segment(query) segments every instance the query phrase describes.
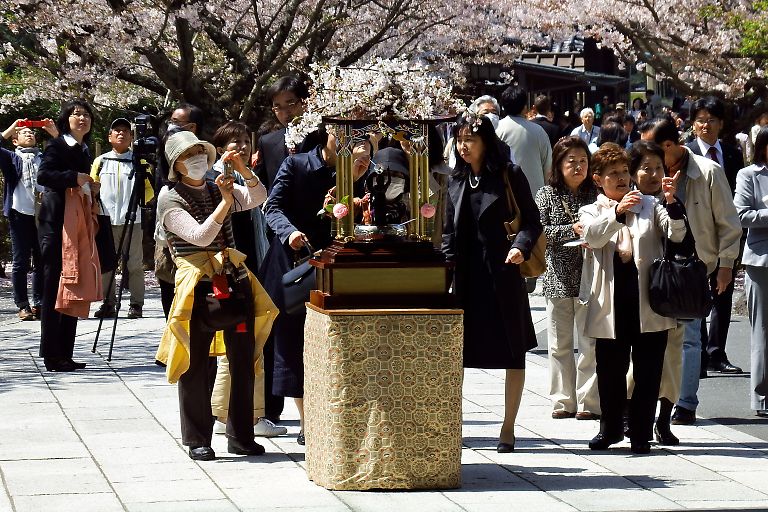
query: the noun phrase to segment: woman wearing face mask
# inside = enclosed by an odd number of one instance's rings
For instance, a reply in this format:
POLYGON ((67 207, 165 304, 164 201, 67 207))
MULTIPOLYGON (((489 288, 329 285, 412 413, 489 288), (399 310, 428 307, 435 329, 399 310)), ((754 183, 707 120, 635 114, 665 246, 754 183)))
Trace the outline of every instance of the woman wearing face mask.
POLYGON ((170 382, 178 381, 183 444, 189 447, 189 457, 198 461, 216 458, 211 446, 213 423, 209 390, 208 356, 215 330, 223 330, 232 383, 229 397, 227 431, 229 453, 261 456, 265 449, 253 440, 253 408, 254 368, 277 312, 275 306, 243 263, 244 255, 235 249, 230 212, 255 208, 266 199, 266 190, 257 177, 244 166, 236 151, 228 151, 221 157, 243 176, 246 186, 236 185, 232 176, 218 175, 213 183, 206 181, 205 176, 215 159, 215 148, 207 142, 199 140, 192 132, 182 131, 169 137, 165 147, 171 185, 162 188, 158 201, 158 222, 163 229, 177 268, 174 301, 156 359, 167 364, 167 375, 170 382), (244 293, 248 305, 244 321, 234 317, 231 324, 222 329, 212 328, 215 313, 209 308, 208 297, 222 289, 226 291, 229 285, 244 293))
MULTIPOLYGON (((304 445, 303 420, 304 369, 303 360, 305 309, 296 314, 289 314, 285 311, 282 278, 285 273, 292 269, 296 260, 307 255, 306 241, 316 250, 326 248, 332 241, 330 217, 319 212, 332 198, 336 181, 336 137, 322 129, 317 138, 322 142, 311 151, 288 156, 279 168, 264 210, 268 224, 275 234, 264 262, 263 282, 266 289, 281 311, 274 329, 275 354, 274 358, 273 395, 294 398, 300 415, 301 430, 296 440, 300 445, 304 445)), ((370 164, 371 143, 366 140, 356 145, 352 152, 354 178, 362 177, 370 164)), ((362 183, 355 183, 355 197, 362 197, 362 183)))
POLYGON ((651 261, 663 255, 662 236, 680 242, 686 231, 682 213, 674 196, 676 183, 672 178, 662 178, 662 184, 667 206, 662 206, 655 198, 630 189, 629 161, 623 149, 614 143, 604 143, 593 156, 591 163, 592 177, 600 192, 596 202, 581 209, 579 219, 584 227, 584 238, 591 250, 584 265, 585 278, 581 296, 588 304, 584 335, 596 338, 596 369, 601 410, 600 432, 588 443, 591 450, 604 450, 623 439, 623 410, 626 397, 626 379, 631 353, 634 369, 635 385, 630 406, 631 450, 638 455, 649 451, 668 330, 676 326, 674 319, 662 317, 651 310, 648 298, 648 275, 651 261))

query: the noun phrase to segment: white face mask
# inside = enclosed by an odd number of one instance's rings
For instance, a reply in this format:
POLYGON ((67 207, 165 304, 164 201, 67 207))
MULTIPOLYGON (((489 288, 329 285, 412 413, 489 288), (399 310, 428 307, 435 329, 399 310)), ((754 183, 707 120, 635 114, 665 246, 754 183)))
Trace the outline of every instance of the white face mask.
POLYGON ((491 122, 494 129, 494 130, 497 129, 499 122, 499 117, 497 114, 493 113, 487 113, 483 115, 488 118, 491 122))
POLYGON ((205 153, 203 154, 193 155, 182 162, 187 172, 187 176, 191 179, 198 180, 203 179, 207 171, 209 170, 208 165, 208 157, 205 153))
POLYGON ((392 177, 389 186, 388 186, 385 194, 387 200, 392 201, 397 199, 404 193, 405 189, 405 179, 401 177, 392 177))

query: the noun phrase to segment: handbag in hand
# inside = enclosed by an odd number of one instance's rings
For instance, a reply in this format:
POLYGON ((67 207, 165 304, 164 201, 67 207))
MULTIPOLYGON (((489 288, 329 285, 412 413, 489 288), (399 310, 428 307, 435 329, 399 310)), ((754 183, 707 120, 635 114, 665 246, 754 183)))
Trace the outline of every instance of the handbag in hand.
POLYGON ((305 257, 297 261, 293 269, 283 274, 282 281, 284 296, 284 311, 288 314, 298 314, 304 311, 305 307, 305 302, 309 301, 310 291, 316 288, 316 274, 315 269, 310 263, 314 250, 307 239, 303 238, 305 247, 309 254, 305 257))
MULTIPOLYGON (((693 250, 688 254, 681 254, 672 248, 673 244, 665 238, 664 245, 664 258, 653 260, 649 272, 649 300, 651 309, 659 315, 679 319, 697 319, 707 316, 712 306, 712 298, 706 265, 699 259, 694 244, 690 244, 693 250)), ((686 227, 690 234, 690 226, 685 218, 686 227)))
POLYGON ((95 235, 95 243, 99 258, 101 273, 107 273, 115 270, 118 265, 118 258, 115 250, 111 219, 109 215, 104 213, 105 211, 103 203, 99 199, 99 208, 100 212, 97 216, 98 226, 98 230, 95 235))
MULTIPOLYGON (((542 275, 546 269, 546 261, 545 257, 546 245, 546 234, 542 231, 531 251, 528 259, 519 265, 521 276, 525 278, 533 278, 542 275)), ((515 199, 509 179, 507 169, 503 173, 503 178, 507 203, 509 210, 514 216, 512 220, 508 222, 504 222, 504 226, 507 232, 507 236, 509 240, 513 240, 521 229, 522 219, 520 210, 515 199)))

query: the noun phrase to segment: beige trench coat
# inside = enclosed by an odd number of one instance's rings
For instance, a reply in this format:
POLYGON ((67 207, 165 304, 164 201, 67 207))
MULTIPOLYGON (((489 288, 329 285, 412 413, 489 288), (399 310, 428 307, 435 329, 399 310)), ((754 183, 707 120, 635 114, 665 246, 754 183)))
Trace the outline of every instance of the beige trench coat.
MULTIPOLYGON (((615 207, 603 207, 597 204, 608 199, 601 195, 596 203, 582 207, 579 212, 581 221, 585 226, 584 238, 591 249, 586 250, 582 275, 581 300, 587 302, 587 316, 584 334, 589 337, 615 339, 615 332, 613 276, 613 264, 618 233, 624 225, 617 221, 615 207)), ((667 236, 673 241, 681 242, 686 232, 685 221, 671 219, 663 206, 652 196, 643 196, 636 213, 631 211, 626 212, 626 224, 632 236, 633 259, 638 270, 641 333, 667 330, 677 326, 674 319, 657 315, 650 307, 648 296, 649 269, 653 260, 663 256, 662 237, 667 236)))

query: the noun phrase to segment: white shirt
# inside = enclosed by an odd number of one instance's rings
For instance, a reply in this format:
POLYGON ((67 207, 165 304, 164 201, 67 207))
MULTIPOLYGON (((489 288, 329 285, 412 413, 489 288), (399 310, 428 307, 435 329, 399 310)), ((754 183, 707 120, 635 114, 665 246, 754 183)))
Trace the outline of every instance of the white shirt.
POLYGON ((717 161, 721 167, 724 167, 723 154, 719 139, 714 145, 711 145, 701 139, 702 138, 697 137, 696 140, 699 146, 702 156, 709 158, 709 154, 708 154, 710 147, 714 147, 717 152, 717 161))

